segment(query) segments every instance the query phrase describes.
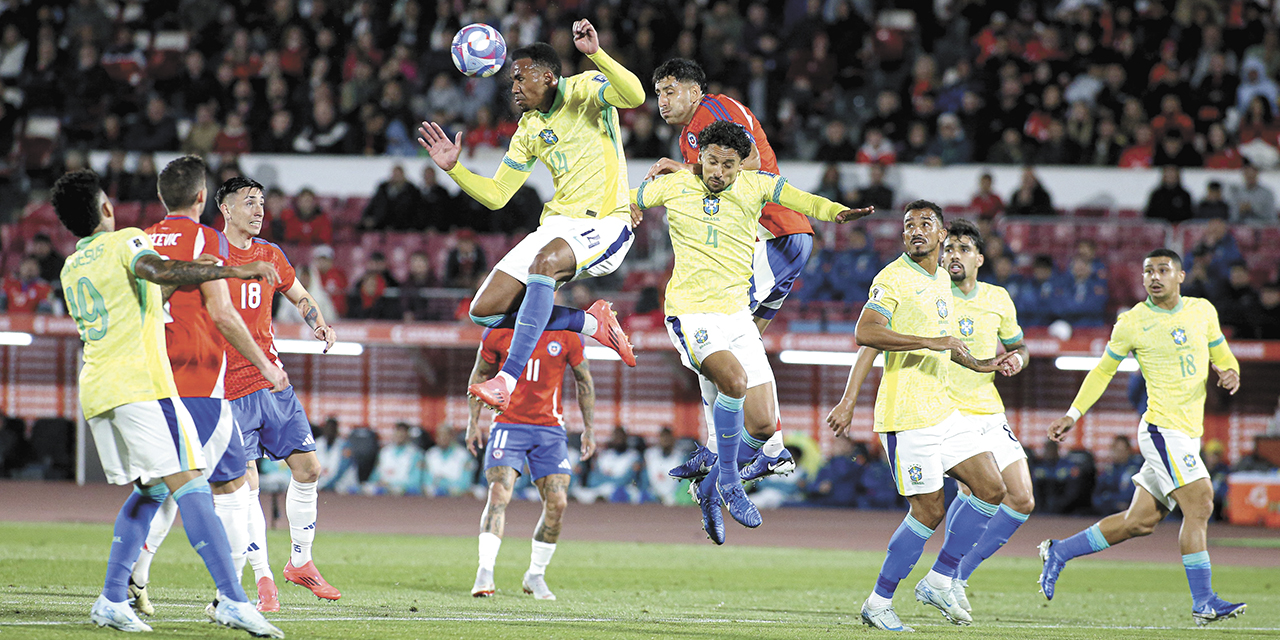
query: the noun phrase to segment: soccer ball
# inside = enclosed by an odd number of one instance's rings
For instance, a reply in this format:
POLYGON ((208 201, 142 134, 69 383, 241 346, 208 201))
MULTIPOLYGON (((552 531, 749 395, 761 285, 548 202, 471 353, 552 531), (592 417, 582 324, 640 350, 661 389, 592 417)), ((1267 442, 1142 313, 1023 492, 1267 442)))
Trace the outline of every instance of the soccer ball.
POLYGON ((497 30, 485 24, 475 23, 466 26, 459 30, 452 41, 451 52, 453 62, 459 71, 468 76, 488 77, 498 72, 504 64, 507 51, 505 40, 497 30))

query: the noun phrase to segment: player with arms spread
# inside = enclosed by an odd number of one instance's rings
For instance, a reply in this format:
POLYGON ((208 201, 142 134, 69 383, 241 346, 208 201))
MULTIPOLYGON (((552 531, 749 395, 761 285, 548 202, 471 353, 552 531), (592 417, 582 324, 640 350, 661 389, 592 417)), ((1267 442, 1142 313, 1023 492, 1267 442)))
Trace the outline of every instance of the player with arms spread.
POLYGON ((666 290, 666 326, 685 366, 709 380, 717 390, 711 424, 719 454, 693 492, 703 511, 703 525, 713 543, 724 544, 723 502, 736 521, 753 529, 763 522, 758 510, 748 499, 740 483, 738 466, 751 458, 755 448, 739 446, 744 434, 744 411, 766 413, 768 424, 774 424, 774 380, 757 326, 753 323, 748 301, 756 226, 764 203, 782 204, 823 221, 847 222, 871 214, 871 209, 855 210, 794 188, 782 177, 762 171, 742 171, 742 163, 751 153, 751 142, 744 128, 730 122, 715 122, 699 133, 700 174, 679 170, 644 183, 631 194, 636 209, 665 205, 676 264, 666 290))
POLYGON ((855 337, 859 344, 886 352, 884 371, 876 397, 874 427, 889 458, 899 493, 907 498, 911 510, 892 537, 875 588, 861 609, 863 623, 882 630, 906 631, 891 603, 897 584, 911 572, 929 538, 946 515, 942 479, 945 473, 965 483, 973 493, 948 524, 948 534, 933 569, 915 587, 916 600, 939 609, 952 624, 971 624, 972 618, 951 595, 951 580, 962 557, 975 545, 1006 495, 999 468, 974 423, 963 418, 948 390, 952 382, 952 361, 981 374, 1009 368, 1015 351, 990 359, 976 359, 963 341, 951 335, 953 305, 951 281, 940 275, 940 250, 948 235, 940 206, 920 199, 906 205, 903 223, 904 254, 884 268, 874 279, 867 304, 858 320, 855 337))
POLYGON ((215 613, 216 622, 264 637, 285 637, 256 611, 237 581, 226 532, 216 516, 208 482, 200 470, 207 466, 193 422, 178 395, 166 350, 161 286, 184 286, 233 277, 261 279, 273 284, 278 278, 271 266, 260 262, 230 268, 161 258, 146 234, 134 227, 115 231, 114 207, 101 189, 96 173, 85 169, 61 176, 51 191, 51 203, 64 226, 81 239, 61 270, 69 314, 75 319, 85 348, 78 384, 82 408, 109 483, 135 486, 117 516, 104 587, 89 615, 93 623, 126 631, 150 631, 127 604, 127 584, 152 518, 171 492, 182 514, 189 541, 204 562, 223 598, 215 613))
POLYGON ((1210 560, 1207 548, 1207 525, 1213 510, 1213 488, 1200 452, 1207 378, 1210 366, 1218 375, 1218 385, 1234 394, 1240 386, 1239 364, 1231 351, 1220 328, 1217 311, 1207 300, 1180 295, 1180 286, 1186 276, 1178 253, 1167 249, 1155 249, 1143 261, 1143 282, 1149 298, 1119 316, 1102 358, 1085 379, 1067 414, 1051 423, 1048 436, 1059 443, 1102 394, 1124 358, 1133 351, 1146 380, 1149 405, 1139 424, 1138 444, 1145 463, 1133 478, 1136 489, 1128 510, 1111 515, 1065 540, 1045 540, 1039 547, 1044 566, 1040 578, 1041 592, 1051 601, 1061 571, 1070 559, 1100 551, 1129 539, 1148 535, 1177 506, 1184 513, 1178 540, 1193 602, 1192 619, 1200 626, 1242 614, 1247 604, 1226 602, 1213 591, 1210 560))
MULTIPOLYGON (((953 363, 950 375, 949 395, 967 421, 972 422, 994 458, 1006 486, 1006 497, 974 548, 965 553, 952 582, 952 593, 960 607, 972 613, 965 589, 969 577, 981 562, 1001 548, 1028 517, 1035 506, 1026 453, 1009 426, 992 372, 980 373, 953 363)), ((951 223, 941 258, 951 278, 952 324, 949 328, 966 346, 975 358, 989 358, 997 355, 997 342, 1008 352, 1016 353, 1003 373, 1013 375, 1021 371, 1029 358, 1012 301, 1004 288, 977 281, 978 268, 983 264, 983 238, 974 223, 960 219, 951 223)), ((847 436, 858 393, 880 350, 862 346, 842 399, 826 419, 837 436, 847 436)), ((957 515, 968 500, 969 489, 962 486, 963 491, 953 500, 947 512, 946 523, 949 532, 957 515)))
MULTIPOLYGON (((321 469, 309 420, 292 387, 278 393, 271 392, 271 385, 251 363, 236 352, 228 352, 227 394, 236 418, 244 433, 251 501, 257 508, 251 509, 249 561, 254 571, 260 596, 259 605, 263 610, 279 610, 277 592, 267 558, 265 517, 261 509, 256 461, 265 455, 274 460, 284 460, 292 473, 286 496, 286 510, 292 543, 291 558, 282 572, 285 580, 310 589, 318 598, 337 600, 342 594, 324 580, 310 558, 317 522, 317 483, 321 469)), ((261 184, 238 175, 222 184, 215 199, 224 216, 230 265, 263 260, 275 265, 281 279, 273 288, 265 289, 255 282, 235 280, 229 282, 233 305, 241 314, 259 346, 278 362, 271 316, 274 293, 281 293, 296 306, 317 340, 326 342, 325 352, 333 345, 337 337, 302 284, 295 277, 294 269, 278 246, 256 237, 261 231, 265 200, 261 184)))
MULTIPOLYGON (((474 456, 483 450, 485 476, 490 486, 479 537, 479 567, 471 594, 477 598, 494 595, 494 565, 501 545, 507 507, 517 477, 527 462, 531 478, 541 494, 544 509, 532 539, 531 564, 522 581, 523 590, 538 599, 556 600, 545 581, 545 572, 557 547, 571 476, 563 417, 565 367, 571 368, 576 381, 577 399, 584 423, 581 448, 582 461, 590 458, 595 450, 593 423, 595 391, 588 363, 584 356, 581 336, 567 331, 544 331, 525 369, 523 379, 506 411, 496 416, 487 437, 478 424, 483 403, 473 397, 469 398, 470 414, 466 436, 467 447, 474 456)), ((486 329, 471 376, 472 383, 489 379, 507 356, 513 331, 506 329, 486 329)))
POLYGON ((514 328, 509 355, 497 377, 469 387, 468 392, 498 411, 505 409, 543 330, 567 330, 590 336, 617 352, 628 366, 636 366, 633 351, 608 302, 598 301, 586 311, 554 305, 554 293, 557 286, 576 278, 606 276, 618 267, 634 241, 627 203, 628 182, 616 109, 637 107, 645 101, 640 80, 601 50, 595 28, 585 19, 573 24, 574 45, 600 69, 562 78, 559 57, 551 46, 540 42, 511 53, 514 103, 523 113, 502 164, 492 179, 475 175, 458 162, 462 133, 452 142, 437 123, 423 122, 419 141, 439 167, 449 173, 463 191, 491 209, 502 208, 527 179, 537 159, 546 163, 555 183, 555 197, 544 206, 540 227, 515 246, 495 267, 475 296, 469 312, 473 321, 481 326, 514 328))

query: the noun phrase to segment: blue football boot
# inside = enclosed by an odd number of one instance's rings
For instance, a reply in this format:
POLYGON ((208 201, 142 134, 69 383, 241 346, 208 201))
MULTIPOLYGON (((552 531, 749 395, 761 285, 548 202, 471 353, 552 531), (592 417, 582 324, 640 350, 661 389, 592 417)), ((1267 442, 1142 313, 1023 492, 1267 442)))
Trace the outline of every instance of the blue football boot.
POLYGON ((707 475, 710 469, 716 465, 718 458, 716 454, 702 444, 698 444, 697 448, 688 460, 680 465, 671 469, 668 473, 671 477, 679 479, 688 479, 701 478, 707 475))

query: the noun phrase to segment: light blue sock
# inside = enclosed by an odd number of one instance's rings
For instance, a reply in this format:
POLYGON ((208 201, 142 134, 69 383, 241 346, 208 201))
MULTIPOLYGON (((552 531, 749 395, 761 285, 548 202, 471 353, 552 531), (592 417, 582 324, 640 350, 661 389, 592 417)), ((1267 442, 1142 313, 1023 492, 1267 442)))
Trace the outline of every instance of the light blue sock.
POLYGON ((891 600, 900 581, 910 574, 923 551, 926 542, 935 530, 926 527, 908 514, 890 539, 887 554, 878 577, 874 591, 877 595, 891 600))
POLYGON ((958 571, 958 577, 963 580, 967 580, 979 564, 999 550, 1028 518, 1029 514, 1022 514, 1013 510, 1006 505, 1001 504, 997 513, 988 523, 986 531, 970 551, 963 556, 958 571))
POLYGON ((950 535, 950 527, 955 515, 966 503, 969 496, 962 492, 958 492, 949 506, 944 521, 944 546, 950 535))
POLYGON ((1193 600, 1193 608, 1197 609, 1213 598, 1214 594, 1212 589, 1211 566, 1209 555, 1207 551, 1184 555, 1182 559, 1187 576, 1193 600))
POLYGON ((173 493, 182 517, 183 525, 191 545, 201 557, 222 596, 234 602, 248 602, 247 597, 235 573, 230 553, 230 546, 224 529, 214 510, 210 487, 204 476, 198 476, 173 493))
POLYGON ((970 552, 986 530, 989 522, 998 509, 997 505, 992 505, 971 495, 964 505, 958 509, 952 521, 948 526, 948 536, 932 569, 942 575, 954 578, 961 559, 970 552))
POLYGON ((525 367, 549 320, 554 304, 555 281, 551 277, 538 274, 529 274, 527 282, 525 296, 518 312, 506 360, 501 370, 516 380, 520 380, 525 367))
POLYGON ((740 434, 740 440, 741 444, 738 449, 737 460, 737 466, 742 467, 749 463, 763 446, 765 442, 752 436, 744 429, 740 434))
POLYGON ((717 445, 718 463, 720 470, 719 483, 726 484, 737 482, 738 478, 737 458, 739 450, 740 436, 743 432, 744 422, 743 406, 745 398, 732 398, 723 394, 718 395, 713 410, 713 419, 717 445))
POLYGON ((1109 548, 1110 544, 1105 539, 1098 524, 1094 525, 1053 545, 1053 553, 1057 554, 1064 562, 1073 558, 1091 554, 1109 548))
POLYGON ((127 589, 128 581, 150 529, 151 520, 168 494, 168 490, 163 483, 151 487, 139 489, 136 485, 119 512, 115 523, 107 570, 102 593, 107 600, 117 603, 126 601, 128 596, 127 589))

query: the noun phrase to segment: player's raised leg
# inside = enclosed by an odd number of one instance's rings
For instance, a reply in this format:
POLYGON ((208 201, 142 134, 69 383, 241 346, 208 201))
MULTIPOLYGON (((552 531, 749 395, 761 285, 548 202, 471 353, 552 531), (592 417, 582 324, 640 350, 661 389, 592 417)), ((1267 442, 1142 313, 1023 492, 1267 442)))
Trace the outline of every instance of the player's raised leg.
POLYGON ((1168 515, 1169 510, 1152 496, 1150 492, 1140 485, 1135 490, 1130 506, 1127 510, 1108 516, 1091 526, 1065 539, 1059 540, 1045 540, 1038 546, 1043 567, 1040 579, 1041 592, 1051 601, 1054 596, 1056 583, 1065 564, 1072 559, 1104 550, 1111 546, 1132 538, 1150 535, 1158 524, 1168 515))

